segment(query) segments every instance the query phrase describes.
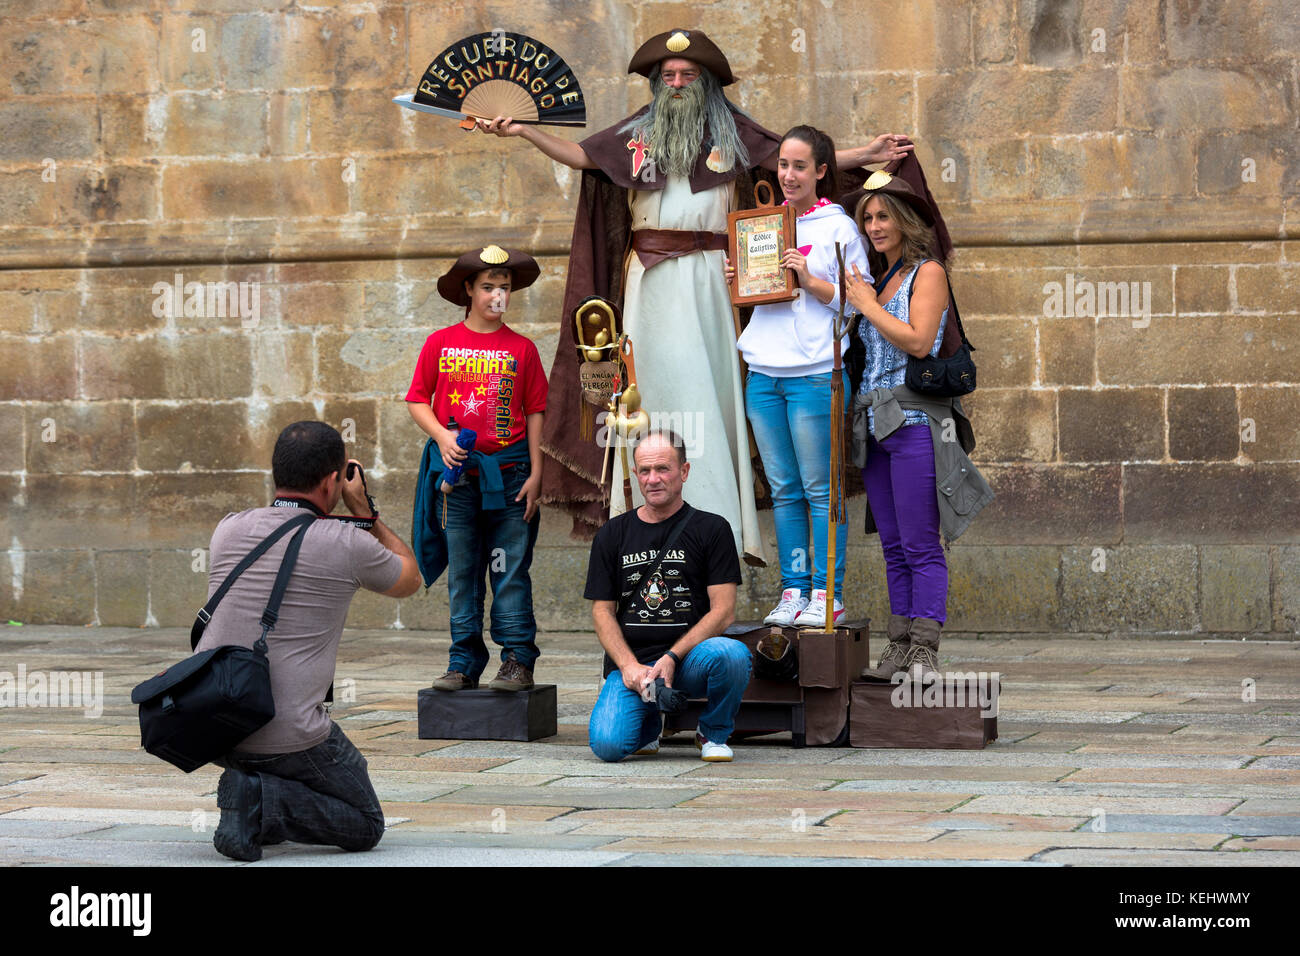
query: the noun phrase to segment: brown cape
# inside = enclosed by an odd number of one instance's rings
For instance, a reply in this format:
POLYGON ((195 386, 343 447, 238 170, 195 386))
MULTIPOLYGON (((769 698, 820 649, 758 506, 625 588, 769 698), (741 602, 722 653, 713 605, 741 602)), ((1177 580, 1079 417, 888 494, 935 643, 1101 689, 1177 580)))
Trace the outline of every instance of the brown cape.
MULTIPOLYGON (((631 227, 627 189, 662 189, 668 178, 660 171, 655 182, 645 183, 632 177, 633 152, 627 145, 632 135, 618 130, 647 111, 648 107, 581 142, 581 146, 599 169, 583 171, 570 254, 556 354, 551 370, 541 447, 548 459, 544 467, 541 502, 562 507, 573 516, 572 536, 588 540, 608 518, 599 483, 604 451, 596 442, 580 440, 581 401, 572 314, 585 297, 597 294, 622 306, 625 259, 630 249, 631 227)), ((738 131, 749 153, 751 166, 718 173, 706 168, 707 150, 702 147, 690 179, 692 192, 735 181, 739 208, 755 207, 754 182, 764 178, 780 196, 774 173, 759 166, 778 149, 781 137, 733 109, 738 131)), ((761 508, 770 504, 760 463, 755 460, 756 498, 761 508)), ((841 170, 847 188, 865 180, 866 170, 841 170)), ((749 309, 741 309, 742 326, 748 321, 749 309)))

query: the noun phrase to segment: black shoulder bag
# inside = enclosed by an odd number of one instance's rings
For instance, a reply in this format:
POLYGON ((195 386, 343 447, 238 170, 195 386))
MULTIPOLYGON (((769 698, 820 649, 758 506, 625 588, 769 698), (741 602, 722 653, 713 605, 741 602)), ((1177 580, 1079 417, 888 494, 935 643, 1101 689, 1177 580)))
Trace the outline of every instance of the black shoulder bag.
MULTIPOLYGON (((919 358, 908 355, 904 383, 913 391, 933 397, 957 397, 974 391, 976 387, 976 368, 970 353, 976 349, 968 342, 949 280, 948 278, 949 306, 951 317, 955 320, 956 334, 952 332, 954 322, 948 322, 938 355, 919 358)), ((914 287, 914 281, 909 291, 909 301, 914 287)))
POLYGON ((262 633, 251 649, 236 645, 225 645, 195 654, 132 689, 131 702, 138 704, 143 749, 188 773, 231 751, 239 742, 268 723, 275 715, 265 637, 275 626, 280 606, 307 527, 318 519, 311 513, 289 519, 263 539, 232 571, 198 614, 190 635, 191 651, 196 647, 214 611, 237 577, 283 536, 293 531, 261 621, 262 633))

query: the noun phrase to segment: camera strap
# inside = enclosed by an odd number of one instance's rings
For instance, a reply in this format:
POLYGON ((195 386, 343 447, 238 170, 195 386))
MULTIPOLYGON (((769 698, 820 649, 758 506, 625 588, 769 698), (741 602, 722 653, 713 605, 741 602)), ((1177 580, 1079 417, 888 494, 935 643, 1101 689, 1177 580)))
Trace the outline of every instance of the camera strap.
POLYGON ((300 509, 311 512, 319 519, 333 520, 354 525, 363 530, 372 529, 375 523, 375 517, 369 517, 350 515, 337 515, 327 514, 322 511, 312 502, 306 499, 286 496, 278 496, 272 501, 272 506, 279 508, 300 509))
MULTIPOLYGON (((213 612, 239 576, 288 532, 301 532, 312 522, 302 515, 290 519, 271 532, 240 561, 197 614, 190 636, 191 652, 195 649, 212 617, 213 612)), ((262 624, 265 624, 269 615, 270 624, 268 630, 274 625, 288 575, 287 571, 276 578, 271 600, 264 612, 262 624)), ((297 546, 286 550, 282 571, 286 563, 290 570, 297 557, 297 546), (290 551, 294 557, 289 560, 290 551)))
POLYGON ((359 465, 349 462, 346 470, 347 478, 350 479, 354 470, 360 472, 363 490, 371 512, 370 517, 354 515, 337 515, 327 514, 306 497, 287 495, 276 496, 272 503, 272 507, 308 510, 320 518, 334 520, 353 525, 363 530, 369 530, 374 527, 375 522, 379 515, 373 496, 369 494, 365 479, 364 471, 359 465))
MULTIPOLYGON (((213 612, 239 576, 278 541, 290 531, 294 532, 287 548, 272 588, 272 592, 261 618, 262 632, 253 649, 262 654, 267 654, 266 636, 278 621, 278 611, 289 581, 290 574, 297 561, 306 528, 315 522, 306 514, 292 517, 270 533, 247 555, 232 570, 197 615, 190 636, 191 652, 195 649, 212 617, 213 612)), ((333 682, 326 691, 325 703, 333 703, 333 682)), ((319 511, 312 506, 308 510, 319 511)))

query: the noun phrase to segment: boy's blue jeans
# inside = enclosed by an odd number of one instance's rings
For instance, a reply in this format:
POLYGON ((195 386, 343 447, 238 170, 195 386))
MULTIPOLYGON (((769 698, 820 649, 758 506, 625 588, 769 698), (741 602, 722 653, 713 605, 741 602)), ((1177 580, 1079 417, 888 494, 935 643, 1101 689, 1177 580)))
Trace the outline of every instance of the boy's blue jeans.
POLYGON ((483 511, 478 474, 469 474, 447 494, 436 494, 435 521, 444 522, 449 561, 446 575, 449 589, 451 646, 449 668, 477 681, 490 659, 483 638, 483 622, 487 580, 491 582, 493 598, 490 614, 491 637, 501 648, 502 661, 512 651, 520 664, 532 670, 539 654, 529 572, 541 516, 536 513, 531 521, 524 521, 526 500, 514 501, 531 472, 529 463, 520 463, 502 470, 507 508, 500 511, 483 511))
MULTIPOLYGON (((726 637, 714 637, 703 641, 691 650, 676 670, 673 685, 693 698, 707 698, 707 704, 698 721, 697 731, 710 742, 725 743, 734 729, 734 720, 750 678, 751 654, 744 642, 726 637)), ((589 744, 597 757, 610 762, 621 760, 659 737, 663 721, 657 704, 647 702, 625 686, 620 670, 615 669, 607 676, 589 721, 589 744)))
MULTIPOLYGON (((749 370, 746 387, 747 413, 770 486, 781 574, 781 589, 798 588, 810 599, 812 589, 826 589, 830 492, 831 373, 810 376, 777 378, 749 370), (813 554, 809 557, 810 523, 813 554)), ((847 522, 840 522, 836 534, 835 593, 842 602, 848 533, 847 522)), ((845 388, 846 409, 849 388, 845 388)))

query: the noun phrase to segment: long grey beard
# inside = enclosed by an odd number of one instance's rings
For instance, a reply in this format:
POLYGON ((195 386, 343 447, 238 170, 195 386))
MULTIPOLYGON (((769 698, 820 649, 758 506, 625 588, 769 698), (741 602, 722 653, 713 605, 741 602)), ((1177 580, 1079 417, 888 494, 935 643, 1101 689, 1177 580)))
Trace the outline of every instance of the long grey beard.
POLYGON ((690 176, 704 142, 705 127, 710 131, 709 151, 718 151, 717 171, 728 170, 738 164, 749 166, 749 155, 739 134, 729 105, 716 78, 702 67, 700 77, 680 91, 668 86, 656 75, 650 80, 654 97, 649 110, 639 121, 628 122, 620 131, 637 134, 649 144, 649 154, 656 167, 668 174, 690 176))

